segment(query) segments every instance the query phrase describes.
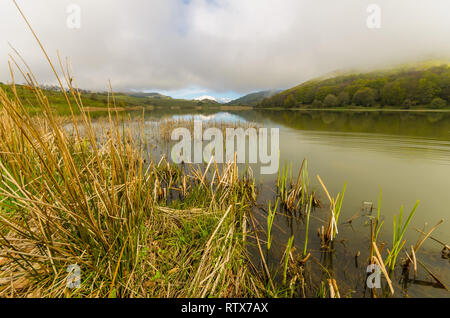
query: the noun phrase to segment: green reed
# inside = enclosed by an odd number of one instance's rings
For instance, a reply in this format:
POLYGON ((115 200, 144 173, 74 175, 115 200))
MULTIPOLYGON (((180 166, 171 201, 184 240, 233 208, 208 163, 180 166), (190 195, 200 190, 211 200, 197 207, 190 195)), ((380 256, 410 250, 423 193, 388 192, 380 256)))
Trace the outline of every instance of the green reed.
POLYGON ((286 247, 285 254, 284 262, 283 275, 283 285, 285 285, 287 280, 287 268, 288 270, 289 259, 293 243, 294 240, 294 236, 292 235, 289 239, 286 247))
POLYGON ((303 256, 306 256, 307 252, 308 239, 309 233, 309 226, 310 216, 312 204, 312 200, 313 198, 311 194, 310 198, 309 203, 307 207, 307 221, 306 226, 305 241, 304 245, 303 256))
POLYGON ((406 242, 403 238, 408 226, 418 207, 420 201, 417 201, 407 218, 403 225, 403 212, 404 208, 402 204, 397 221, 397 215, 394 215, 393 222, 393 246, 385 262, 385 266, 386 264, 392 272, 394 269, 396 264, 396 260, 399 253, 406 242))
POLYGON ((272 237, 271 232, 272 234, 272 228, 276 212, 278 206, 279 200, 278 198, 273 209, 272 211, 272 208, 271 201, 269 201, 268 211, 267 224, 267 250, 269 251, 271 247, 272 237))

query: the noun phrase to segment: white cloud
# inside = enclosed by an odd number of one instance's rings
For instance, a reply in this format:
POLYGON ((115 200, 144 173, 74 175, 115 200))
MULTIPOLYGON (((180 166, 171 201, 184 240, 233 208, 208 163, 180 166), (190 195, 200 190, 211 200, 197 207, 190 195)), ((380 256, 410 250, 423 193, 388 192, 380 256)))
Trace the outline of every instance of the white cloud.
POLYGON ((199 101, 208 100, 217 101, 216 98, 212 97, 213 96, 203 95, 205 96, 201 96, 194 99, 195 100, 199 101))
POLYGON ((231 99, 233 98, 219 98, 218 102, 223 103, 227 103, 233 100, 231 99))

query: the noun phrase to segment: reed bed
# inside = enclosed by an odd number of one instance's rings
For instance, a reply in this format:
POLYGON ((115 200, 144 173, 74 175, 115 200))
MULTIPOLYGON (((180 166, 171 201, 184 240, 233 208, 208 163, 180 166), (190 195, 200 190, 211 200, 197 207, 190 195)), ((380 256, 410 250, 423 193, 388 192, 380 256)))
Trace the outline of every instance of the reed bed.
MULTIPOLYGON (((54 121, 48 105, 42 104, 43 119, 37 120, 28 117, 19 100, 10 100, 0 90, 0 101, 3 108, 0 113, 0 167, 1 171, 0 198, 0 261, 1 266, 0 296, 11 297, 31 296, 42 297, 236 297, 261 295, 258 279, 253 277, 251 267, 243 266, 247 260, 242 240, 245 220, 252 194, 251 184, 246 176, 239 177, 236 164, 230 163, 210 172, 199 169, 189 174, 163 160, 144 164, 143 149, 126 131, 122 134, 112 117, 108 137, 99 145, 95 132, 90 129, 89 118, 85 118, 84 132, 87 137, 76 137, 77 133, 69 134, 54 121), (67 267, 75 263, 83 270, 81 287, 73 290, 66 288, 67 267)), ((75 132, 79 125, 73 122, 75 132)))
POLYGON ((308 162, 305 158, 302 162, 297 178, 294 183, 292 168, 292 164, 288 165, 287 163, 278 171, 277 184, 277 195, 280 200, 282 206, 287 212, 299 215, 307 213, 308 209, 308 197, 312 195, 312 204, 309 206, 320 207, 320 202, 318 198, 310 188, 310 183, 307 166, 308 162))

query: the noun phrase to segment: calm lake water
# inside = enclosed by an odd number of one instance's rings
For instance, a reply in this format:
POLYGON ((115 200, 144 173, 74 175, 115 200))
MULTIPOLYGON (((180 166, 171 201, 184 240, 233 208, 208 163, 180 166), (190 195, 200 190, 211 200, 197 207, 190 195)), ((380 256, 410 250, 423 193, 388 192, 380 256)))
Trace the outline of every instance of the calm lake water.
MULTIPOLYGON (((379 241, 386 244, 385 250, 392 247, 393 216, 398 213, 403 206, 407 216, 418 199, 420 204, 405 236, 408 249, 417 242, 418 234, 415 228, 428 230, 443 218, 445 222, 433 232, 433 237, 450 244, 450 113, 424 112, 349 112, 327 111, 267 111, 207 112, 199 113, 163 113, 154 110, 145 116, 158 120, 165 117, 192 117, 203 120, 238 121, 251 121, 259 123, 267 128, 276 127, 280 128, 280 163, 293 164, 293 178, 297 176, 302 160, 306 157, 312 186, 316 189, 322 202, 327 203, 326 197, 317 182, 316 175, 320 175, 333 196, 340 192, 347 181, 347 189, 340 218, 339 231, 332 253, 322 253, 316 232, 326 218, 328 209, 316 209, 312 214, 309 245, 313 250, 313 261, 306 263, 311 267, 323 266, 324 271, 316 271, 310 281, 319 283, 330 272, 338 281, 342 294, 354 297, 368 296, 369 292, 365 289, 366 269, 370 244, 367 212, 361 210, 363 202, 373 202, 376 210, 381 188, 383 195, 381 210, 384 222, 379 241), (357 215, 351 225, 342 223, 357 215), (355 256, 358 251, 362 254, 356 261, 355 256)), ((297 249, 302 250, 305 234, 305 218, 279 215, 274 230, 275 243, 269 258, 270 266, 278 266, 288 239, 294 233, 297 249)), ((435 286, 432 279, 423 268, 419 268, 419 274, 416 281, 411 280, 405 284, 400 283, 401 276, 397 271, 394 277, 396 296, 403 297, 433 296, 450 297, 448 292, 435 286)), ((450 262, 441 257, 442 246, 428 238, 416 257, 450 287, 450 262)), ((264 184, 260 190, 260 203, 267 206, 268 201, 276 201, 273 189, 277 176, 263 176, 264 184)), ((258 219, 262 228, 265 228, 265 218, 262 214, 258 219)), ((406 256, 403 251, 398 258, 406 256)))
MULTIPOLYGON (((381 211, 385 221, 380 239, 389 249, 392 245, 393 214, 399 214, 401 205, 405 206, 405 213, 409 213, 416 201, 420 199, 420 204, 406 234, 407 248, 416 243, 419 234, 413 228, 422 229, 426 223, 429 229, 443 218, 445 222, 433 232, 433 237, 450 243, 450 113, 373 112, 285 111, 267 111, 245 118, 258 118, 267 127, 280 127, 280 152, 282 161, 293 162, 297 172, 301 159, 307 157, 310 176, 320 175, 331 193, 336 194, 342 190, 344 182, 348 183, 341 219, 343 223, 357 213, 362 216, 361 207, 363 201, 373 202, 376 207, 381 188, 383 195, 381 211)), ((367 217, 360 217, 351 225, 341 225, 338 239, 344 239, 343 248, 336 249, 335 258, 335 274, 345 281, 346 273, 354 272, 354 255, 361 250, 361 263, 365 265, 370 243, 367 217)), ((429 239, 418 254, 418 258, 442 280, 448 285, 450 284, 450 262, 439 257, 442 246, 429 239)), ((420 284, 410 284, 402 295, 417 296, 449 296, 448 292, 420 284)), ((349 279, 348 290, 355 290, 354 297, 364 295, 361 289, 365 276, 360 272, 361 277, 349 279)), ((300 237, 304 237, 304 223, 295 224, 293 232, 301 232, 300 237)), ((432 281, 422 268, 418 270, 422 272, 417 280, 432 281)))

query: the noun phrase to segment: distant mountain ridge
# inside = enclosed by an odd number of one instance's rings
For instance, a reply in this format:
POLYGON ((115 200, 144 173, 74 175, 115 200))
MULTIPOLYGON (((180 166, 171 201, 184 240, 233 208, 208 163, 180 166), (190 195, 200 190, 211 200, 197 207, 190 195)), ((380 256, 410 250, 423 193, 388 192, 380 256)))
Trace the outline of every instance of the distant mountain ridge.
POLYGON ((231 101, 227 103, 227 105, 242 106, 255 106, 264 99, 273 96, 278 93, 282 92, 282 90, 268 90, 264 91, 261 91, 248 94, 237 99, 231 101))

